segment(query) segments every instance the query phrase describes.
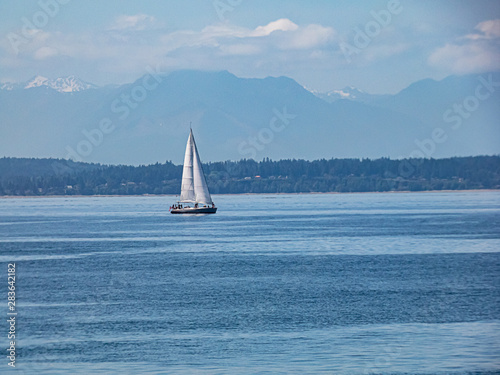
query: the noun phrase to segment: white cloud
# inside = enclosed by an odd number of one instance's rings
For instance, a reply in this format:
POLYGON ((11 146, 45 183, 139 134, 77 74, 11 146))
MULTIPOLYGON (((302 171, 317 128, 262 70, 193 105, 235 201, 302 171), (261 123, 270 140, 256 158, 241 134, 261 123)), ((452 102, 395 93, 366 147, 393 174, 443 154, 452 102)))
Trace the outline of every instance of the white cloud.
MULTIPOLYGON (((329 57, 336 34, 332 28, 314 24, 298 25, 287 19, 281 19, 253 28, 246 28, 224 23, 210 25, 198 31, 192 30, 182 30, 170 31, 164 27, 152 28, 156 23, 154 17, 142 14, 133 16, 122 15, 115 19, 111 27, 100 31, 75 34, 40 31, 23 48, 18 56, 11 56, 12 64, 27 67, 43 73, 42 67, 50 67, 53 71, 59 63, 62 70, 70 70, 72 65, 77 68, 87 65, 94 67, 102 74, 136 76, 143 73, 147 66, 160 64, 162 68, 170 70, 190 68, 195 69, 222 69, 237 70, 243 67, 248 70, 281 66, 285 61, 289 65, 303 64, 307 66, 307 61, 323 61, 329 57)), ((7 46, 0 44, 0 49, 7 50, 7 46)))
MULTIPOLYGON (((199 33, 191 33, 192 40, 197 40, 199 44, 218 46, 227 49, 234 43, 241 50, 243 45, 248 44, 253 46, 247 50, 256 51, 255 44, 258 43, 262 46, 283 49, 304 49, 313 48, 324 45, 333 39, 336 34, 332 28, 314 24, 309 25, 302 27, 287 19, 280 19, 263 26, 259 26, 252 30, 227 24, 212 25, 205 28, 199 33)), ((259 48, 262 52, 265 48, 259 48)))
POLYGON ((326 27, 319 25, 312 24, 300 29, 290 33, 290 37, 288 41, 284 44, 285 48, 296 49, 308 49, 322 46, 333 40, 335 36, 335 32, 332 28, 326 27))
POLYGON ((500 52, 496 49, 492 49, 483 43, 469 43, 464 45, 447 44, 433 52, 429 58, 429 63, 434 66, 447 68, 454 72, 460 74, 493 71, 500 69, 500 52))
POLYGON ((258 26, 251 34, 251 36, 265 36, 269 35, 275 31, 295 31, 300 27, 288 19, 280 19, 272 22, 264 26, 258 26))
POLYGON ((225 52, 245 55, 261 53, 265 52, 269 53, 276 49, 281 50, 295 50, 321 48, 326 48, 328 44, 335 38, 336 34, 332 28, 314 24, 304 26, 300 26, 287 19, 279 19, 279 20, 271 22, 266 25, 257 27, 253 30, 229 25, 216 25, 204 28, 200 35, 192 35, 197 41, 203 41, 203 45, 210 45, 219 47, 225 52))
POLYGON ((474 40, 483 39, 495 39, 500 37, 500 19, 495 19, 497 20, 492 20, 484 21, 475 26, 475 30, 477 30, 481 33, 468 34, 465 38, 474 40))
POLYGON ((111 24, 110 30, 138 30, 136 31, 143 30, 153 27, 156 23, 155 17, 143 14, 138 14, 136 15, 121 15, 117 17, 112 25, 111 24))
POLYGON ((461 74, 470 73, 476 73, 500 70, 500 20, 489 20, 479 23, 475 28, 479 33, 468 34, 460 38, 454 43, 450 43, 438 48, 432 52, 428 59, 428 63, 432 66, 448 69, 455 73, 461 74))
POLYGON ((223 38, 236 37, 240 38, 249 36, 251 32, 249 29, 235 26, 228 24, 217 24, 215 25, 210 25, 202 29, 200 33, 192 32, 190 33, 195 36, 201 35, 203 39, 209 37, 212 38, 223 38))

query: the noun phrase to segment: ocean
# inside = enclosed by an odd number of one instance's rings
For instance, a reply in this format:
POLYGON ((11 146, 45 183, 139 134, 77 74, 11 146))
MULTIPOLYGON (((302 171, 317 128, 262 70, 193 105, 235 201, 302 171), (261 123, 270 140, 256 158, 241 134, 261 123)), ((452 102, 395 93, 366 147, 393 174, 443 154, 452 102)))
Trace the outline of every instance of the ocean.
POLYGON ((2 318, 0 374, 470 374, 500 374, 500 191, 461 192, 267 195, 225 195, 213 197, 220 211, 215 215, 190 216, 169 214, 168 207, 177 200, 174 196, 0 198, 0 311, 2 318), (9 367, 9 349, 8 264, 15 264, 15 311, 15 358, 15 368, 9 367))

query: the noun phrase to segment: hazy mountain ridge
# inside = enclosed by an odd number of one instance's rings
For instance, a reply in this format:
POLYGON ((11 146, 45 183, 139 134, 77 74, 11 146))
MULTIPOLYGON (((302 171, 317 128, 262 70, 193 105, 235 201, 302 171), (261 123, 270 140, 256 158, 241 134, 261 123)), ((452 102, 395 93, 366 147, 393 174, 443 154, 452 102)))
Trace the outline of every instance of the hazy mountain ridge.
POLYGON ((0 159, 0 179, 7 180, 17 177, 23 177, 36 178, 45 176, 49 176, 61 174, 73 174, 104 167, 103 165, 77 162, 69 160, 63 160, 51 158, 8 158, 4 157, 0 159))
POLYGON ((274 159, 291 158, 314 159, 336 157, 406 157, 419 150, 416 142, 430 138, 437 127, 446 130, 447 140, 435 146, 427 156, 438 157, 475 155, 500 153, 499 104, 500 95, 495 90, 487 100, 481 101, 477 109, 458 131, 442 120, 444 114, 454 102, 460 103, 475 92, 479 76, 450 77, 441 81, 426 80, 417 82, 395 95, 371 96, 354 89, 341 95, 350 95, 351 99, 328 102, 319 98, 288 77, 270 77, 262 79, 239 78, 228 72, 205 72, 188 70, 157 76, 146 75, 129 84, 67 92, 55 89, 40 78, 28 89, 0 89, 0 124, 3 136, 0 140, 0 155, 36 157, 44 156, 68 157, 70 148, 76 152, 83 142, 90 146, 90 152, 77 155, 81 161, 121 164, 149 163, 169 159, 181 163, 191 121, 203 161, 270 157, 274 159), (111 121, 109 133, 97 135, 102 119, 111 121), (94 134, 93 140, 83 133, 94 134))

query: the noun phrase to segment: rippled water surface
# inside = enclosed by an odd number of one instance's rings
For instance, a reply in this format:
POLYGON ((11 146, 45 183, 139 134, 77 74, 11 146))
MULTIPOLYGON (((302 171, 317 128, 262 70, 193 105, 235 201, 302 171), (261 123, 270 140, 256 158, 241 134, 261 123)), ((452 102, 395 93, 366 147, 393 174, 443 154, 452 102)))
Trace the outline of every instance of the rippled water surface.
POLYGON ((219 211, 216 215, 198 216, 169 215, 168 210, 175 197, 78 197, 0 199, 0 272, 3 322, 2 347, 7 349, 7 263, 16 262, 17 344, 16 370, 9 369, 5 355, 0 362, 0 373, 49 374, 309 374, 429 374, 500 373, 500 192, 442 193, 269 195, 215 196, 219 211))

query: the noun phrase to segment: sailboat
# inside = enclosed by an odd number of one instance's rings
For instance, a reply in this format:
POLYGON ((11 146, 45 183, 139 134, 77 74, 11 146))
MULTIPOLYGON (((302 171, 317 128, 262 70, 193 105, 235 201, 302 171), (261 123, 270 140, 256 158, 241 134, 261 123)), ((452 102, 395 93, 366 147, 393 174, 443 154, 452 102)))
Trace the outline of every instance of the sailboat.
POLYGON ((180 200, 169 210, 173 214, 215 214, 217 210, 212 200, 203 170, 194 138, 192 130, 190 130, 186 148, 183 169, 180 200))

